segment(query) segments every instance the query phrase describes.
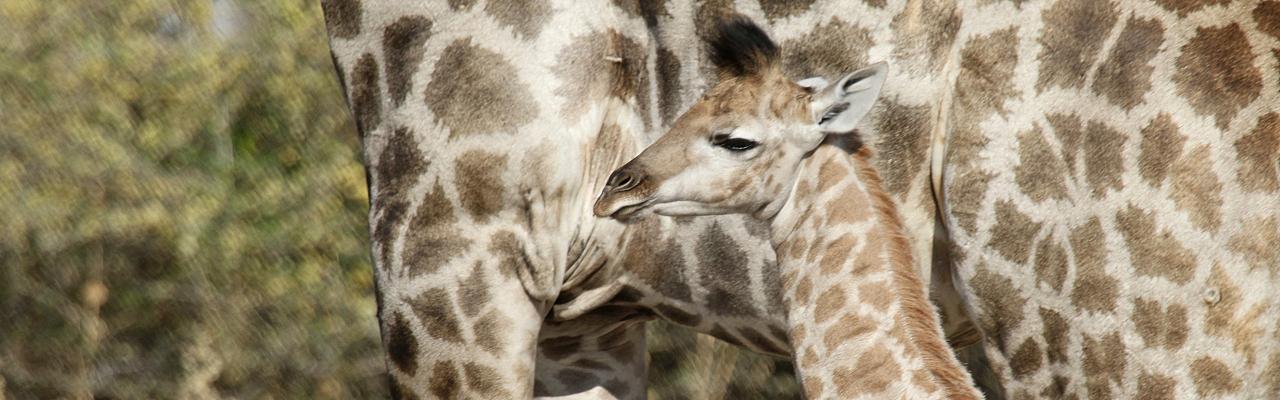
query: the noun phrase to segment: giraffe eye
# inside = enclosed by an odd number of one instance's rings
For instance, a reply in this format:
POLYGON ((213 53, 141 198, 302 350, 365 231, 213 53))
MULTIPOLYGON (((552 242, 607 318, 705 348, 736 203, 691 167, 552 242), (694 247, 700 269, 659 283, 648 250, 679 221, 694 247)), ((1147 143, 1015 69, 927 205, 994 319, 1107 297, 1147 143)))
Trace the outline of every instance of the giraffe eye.
POLYGON ((727 135, 717 135, 712 138, 712 144, 719 147, 735 152, 743 152, 755 148, 759 143, 748 139, 738 138, 731 138, 727 135))

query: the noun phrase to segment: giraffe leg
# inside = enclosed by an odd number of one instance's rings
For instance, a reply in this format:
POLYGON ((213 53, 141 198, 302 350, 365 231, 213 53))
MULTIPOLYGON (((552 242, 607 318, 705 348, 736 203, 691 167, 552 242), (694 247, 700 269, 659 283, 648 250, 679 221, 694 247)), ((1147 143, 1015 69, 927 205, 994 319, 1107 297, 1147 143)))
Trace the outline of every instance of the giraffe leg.
MULTIPOLYGON (((535 377, 534 396, 541 399, 646 399, 645 325, 643 321, 631 320, 603 326, 585 335, 550 336, 546 334, 540 339, 535 377)), ((545 331, 558 331, 553 326, 545 331)))
MULTIPOLYGON (((386 348, 393 398, 527 398, 532 395, 536 342, 553 295, 551 275, 541 266, 549 264, 530 250, 535 247, 522 232, 505 227, 477 225, 473 229, 487 234, 449 237, 436 235, 439 225, 425 224, 411 225, 400 256, 379 257, 378 274, 383 341, 386 348)), ((448 200, 430 199, 436 194, 429 194, 422 212, 439 211, 448 200)))

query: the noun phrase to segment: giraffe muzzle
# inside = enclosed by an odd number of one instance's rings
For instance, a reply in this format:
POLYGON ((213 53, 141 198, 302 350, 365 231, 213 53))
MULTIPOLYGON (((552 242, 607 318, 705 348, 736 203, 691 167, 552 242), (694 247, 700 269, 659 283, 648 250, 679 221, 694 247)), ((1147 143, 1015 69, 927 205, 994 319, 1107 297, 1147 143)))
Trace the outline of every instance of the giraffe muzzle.
POLYGON ((594 207, 593 213, 599 217, 608 217, 624 221, 646 207, 651 200, 645 195, 646 190, 639 189, 646 180, 646 176, 637 169, 630 166, 624 166, 610 175, 594 207))

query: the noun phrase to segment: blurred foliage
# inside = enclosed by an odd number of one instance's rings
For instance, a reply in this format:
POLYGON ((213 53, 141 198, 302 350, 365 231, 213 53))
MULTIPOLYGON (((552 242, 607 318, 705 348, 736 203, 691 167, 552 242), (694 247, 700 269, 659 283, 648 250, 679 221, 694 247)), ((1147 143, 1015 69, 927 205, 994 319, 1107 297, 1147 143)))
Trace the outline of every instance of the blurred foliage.
POLYGON ((385 392, 367 251, 367 197, 351 123, 336 83, 317 6, 307 1, 223 3, 192 1, 7 0, 0 3, 0 143, 0 241, 0 325, 0 369, 12 398, 90 397, 151 398, 250 397, 378 397, 385 392))
MULTIPOLYGON (((0 398, 374 398, 386 396, 367 244, 367 193, 353 126, 332 68, 318 2, 300 0, 255 2, 131 0, 118 2, 90 0, 0 0, 0 205, 0 299, 0 398)), ((652 324, 651 394, 656 398, 793 398, 797 389, 788 364, 738 350, 665 324, 652 324)))

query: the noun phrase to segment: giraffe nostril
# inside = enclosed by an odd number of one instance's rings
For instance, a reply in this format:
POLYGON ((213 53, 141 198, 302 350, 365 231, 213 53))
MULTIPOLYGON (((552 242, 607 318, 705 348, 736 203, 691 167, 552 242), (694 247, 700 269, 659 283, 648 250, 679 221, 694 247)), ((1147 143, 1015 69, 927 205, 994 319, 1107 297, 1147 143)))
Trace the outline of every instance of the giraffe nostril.
POLYGON ((607 190, 614 192, 619 192, 629 190, 635 187, 641 181, 640 177, 630 170, 623 169, 614 172, 609 178, 606 185, 607 190))

